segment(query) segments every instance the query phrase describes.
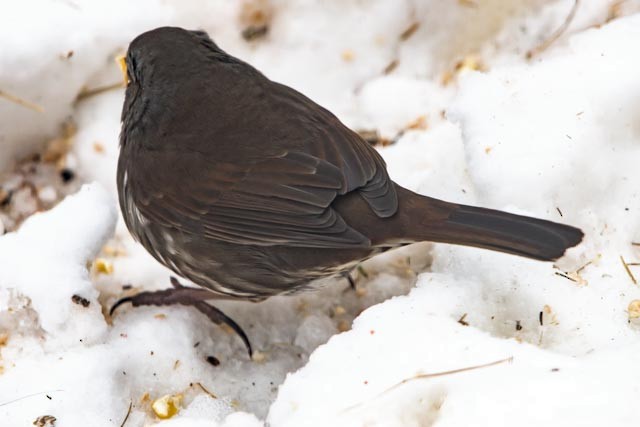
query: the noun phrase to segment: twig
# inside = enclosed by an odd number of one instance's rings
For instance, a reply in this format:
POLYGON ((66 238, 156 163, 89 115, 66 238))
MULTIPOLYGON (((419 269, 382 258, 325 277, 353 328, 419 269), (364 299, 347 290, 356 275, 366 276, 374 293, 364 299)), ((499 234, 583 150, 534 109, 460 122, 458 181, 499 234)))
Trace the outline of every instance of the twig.
POLYGON ((569 280, 573 282, 577 282, 578 281, 565 274, 560 272, 555 272, 556 275, 560 276, 569 280))
POLYGON ((633 274, 629 268, 628 264, 625 261, 623 257, 624 256, 620 256, 620 259, 627 273, 631 279, 634 285, 636 285, 638 284, 636 279, 633 274))
POLYGON ((418 22, 414 22, 402 32, 399 37, 401 41, 405 41, 409 39, 419 28, 420 27, 420 23, 418 22))
POLYGON ((634 246, 640 246, 640 242, 631 242, 631 245, 634 246))
POLYGON ((565 19, 562 25, 548 38, 543 42, 537 46, 533 48, 526 53, 526 58, 529 59, 545 50, 558 39, 567 29, 571 23, 574 18, 578 8, 580 0, 575 0, 571 10, 565 19))
POLYGON ((592 264, 593 262, 594 261, 590 261, 588 262, 576 270, 576 274, 578 274, 588 266, 592 264))
POLYGON ((509 357, 504 359, 484 364, 467 367, 446 371, 436 373, 426 374, 420 374, 415 376, 411 378, 405 379, 388 389, 383 393, 387 392, 409 382, 422 379, 426 379, 450 375, 494 366, 505 363, 510 363, 513 361, 513 357, 509 357))
MULTIPOLYGON (((405 379, 380 393, 374 399, 379 397, 405 384, 413 381, 451 375, 474 370, 486 368, 505 363, 510 363, 513 361, 513 357, 503 359, 484 364, 435 373, 427 374, 419 374, 409 378, 405 379)), ((361 402, 344 409, 342 412, 350 411, 363 404, 365 402, 361 402)))
POLYGON ((39 105, 29 101, 23 99, 17 96, 8 93, 4 91, 0 90, 0 97, 4 97, 6 99, 12 102, 32 110, 40 113, 44 113, 44 108, 39 105))
POLYGON ((399 64, 399 60, 396 58, 397 59, 393 59, 383 70, 383 74, 387 75, 389 74, 396 69, 399 64))
POLYGON ((467 313, 464 313, 458 320, 457 322, 464 326, 469 326, 469 323, 465 320, 467 315, 467 313))
POLYGON ((54 390, 52 390, 40 392, 35 393, 20 397, 10 401, 4 402, 0 404, 0 407, 8 405, 28 398, 44 394, 46 394, 54 392, 64 392, 64 390, 58 389, 54 390))
POLYGON ((131 400, 126 414, 126 415, 120 426, 120 427, 124 427, 131 413, 132 409, 133 402, 131 400))
POLYGON ((196 382, 195 384, 201 388, 206 394, 215 399, 218 399, 218 397, 213 393, 206 389, 200 382, 196 382))
POLYGON ((74 102, 77 103, 81 101, 94 96, 108 91, 113 90, 124 87, 124 83, 119 82, 91 89, 83 89, 77 96, 74 102))

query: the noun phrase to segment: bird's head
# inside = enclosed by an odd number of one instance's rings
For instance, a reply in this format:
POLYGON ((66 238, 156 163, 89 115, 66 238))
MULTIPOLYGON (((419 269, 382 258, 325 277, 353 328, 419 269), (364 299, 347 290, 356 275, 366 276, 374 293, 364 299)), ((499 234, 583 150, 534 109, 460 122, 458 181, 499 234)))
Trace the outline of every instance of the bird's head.
POLYGON ((150 102, 160 104, 165 100, 175 100, 178 92, 183 91, 186 85, 203 80, 194 77, 210 71, 212 66, 215 67, 219 60, 226 61, 229 56, 219 48, 204 31, 191 31, 176 27, 160 27, 137 36, 130 44, 126 55, 118 59, 127 86, 122 114, 123 123, 128 118, 136 121, 135 115, 142 114, 143 108, 133 108, 134 103, 142 104, 150 102))
POLYGON ((191 31, 176 27, 160 27, 137 36, 130 44, 126 55, 119 60, 124 77, 127 84, 152 85, 155 79, 160 79, 184 77, 190 69, 196 69, 205 58, 217 55, 225 55, 204 31, 191 31))

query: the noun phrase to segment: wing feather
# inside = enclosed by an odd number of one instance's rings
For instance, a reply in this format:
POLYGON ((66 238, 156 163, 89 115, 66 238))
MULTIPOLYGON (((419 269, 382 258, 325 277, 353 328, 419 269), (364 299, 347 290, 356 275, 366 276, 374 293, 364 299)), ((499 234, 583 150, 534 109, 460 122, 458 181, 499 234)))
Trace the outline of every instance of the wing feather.
POLYGON ((194 110, 192 116, 179 115, 171 128, 180 130, 177 134, 159 133, 154 141, 127 142, 126 148, 131 154, 121 157, 121 161, 131 161, 130 165, 120 169, 130 171, 128 191, 140 213, 150 221, 190 234, 231 243, 266 246, 281 245, 322 248, 353 248, 370 247, 371 241, 344 220, 332 207, 335 198, 356 190, 379 217, 393 216, 397 209, 397 198, 393 184, 387 174, 384 162, 377 151, 344 125, 332 114, 293 89, 270 81, 265 85, 254 75, 245 82, 226 85, 232 90, 242 88, 244 95, 236 98, 242 101, 252 98, 245 95, 250 91, 261 102, 233 105, 234 109, 245 111, 253 122, 231 123, 226 121, 214 122, 198 115, 204 111, 194 110), (144 159, 136 158, 135 143, 142 143, 149 147, 156 143, 164 149, 149 148, 140 152, 144 159), (275 124, 269 121, 269 117, 278 117, 284 122, 275 124), (255 146, 256 136, 262 137, 261 143, 255 146), (172 179, 176 176, 181 177, 178 183, 172 179))

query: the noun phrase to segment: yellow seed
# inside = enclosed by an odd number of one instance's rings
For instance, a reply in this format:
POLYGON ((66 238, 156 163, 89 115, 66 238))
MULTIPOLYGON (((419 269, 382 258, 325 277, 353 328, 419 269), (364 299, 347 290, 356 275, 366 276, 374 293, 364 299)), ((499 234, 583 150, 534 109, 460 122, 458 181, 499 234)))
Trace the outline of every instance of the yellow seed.
POLYGON ((345 314, 346 312, 345 308, 341 306, 337 306, 334 308, 334 312, 336 316, 339 316, 345 314))
POLYGON ((349 62, 353 60, 355 56, 354 52, 352 50, 348 49, 346 50, 344 50, 341 54, 342 59, 347 62, 349 62))
POLYGON ((457 71, 467 70, 480 71, 484 71, 485 67, 483 63, 476 57, 472 55, 469 55, 457 63, 455 67, 457 71))
MULTIPOLYGON (((406 128, 408 129, 415 130, 422 129, 420 130, 425 130, 428 128, 427 117, 426 115, 420 115, 419 117, 407 124, 406 128)), ((404 262, 399 260, 398 262, 404 262)))
POLYGON ((347 331, 351 329, 351 327, 350 323, 345 320, 341 320, 338 324, 338 330, 339 332, 343 332, 347 331))
POLYGON ((98 153, 103 153, 105 150, 104 146, 100 143, 98 142, 94 142, 93 147, 94 151, 98 153))
POLYGON ((150 401, 150 396, 149 392, 145 392, 141 397, 140 399, 140 403, 143 404, 149 401, 150 401))
POLYGON ((153 411, 159 419, 167 419, 172 417, 178 413, 180 409, 180 407, 183 397, 181 394, 176 395, 166 395, 154 401, 151 406, 153 411))
POLYGON ((628 307, 628 311, 629 319, 633 319, 640 318, 640 300, 632 300, 628 307))
POLYGON ((478 3, 476 1, 472 0, 458 0, 458 3, 462 6, 467 7, 474 8, 478 7, 478 3))
POLYGON ((107 256, 110 257, 120 257, 126 255, 126 251, 123 248, 107 245, 102 248, 102 253, 107 256))
POLYGON ((95 267, 97 272, 105 274, 109 274, 113 273, 114 268, 112 263, 107 260, 103 258, 99 258, 95 260, 95 267))
POLYGON ((442 73, 441 82, 444 86, 448 85, 453 81, 455 77, 454 73, 449 70, 448 70, 442 73))
POLYGON ((260 363, 264 362, 266 359, 266 354, 262 352, 258 351, 254 351, 252 356, 252 360, 255 362, 260 363))
POLYGON ((467 71, 486 71, 486 67, 482 61, 477 57, 473 55, 468 55, 457 62, 454 66, 452 70, 448 70, 443 73, 441 80, 443 85, 447 85, 453 82, 457 77, 460 73, 467 71))

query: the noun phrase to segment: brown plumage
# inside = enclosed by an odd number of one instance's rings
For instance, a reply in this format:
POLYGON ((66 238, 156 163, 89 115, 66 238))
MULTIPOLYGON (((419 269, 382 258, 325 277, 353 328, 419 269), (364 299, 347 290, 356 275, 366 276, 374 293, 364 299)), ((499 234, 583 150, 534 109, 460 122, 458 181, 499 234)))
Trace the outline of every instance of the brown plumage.
POLYGON ((295 90, 272 81, 251 66, 221 51, 205 33, 165 27, 142 34, 131 43, 126 60, 129 79, 122 116, 121 150, 118 166, 119 201, 128 229, 154 257, 180 275, 220 295, 254 299, 295 292, 315 280, 346 273, 358 263, 379 252, 403 244, 424 240, 473 246, 505 252, 541 260, 554 260, 582 240, 582 231, 566 225, 485 209, 458 205, 418 195, 395 184, 387 174, 385 163, 375 149, 341 123, 334 115, 295 90))

